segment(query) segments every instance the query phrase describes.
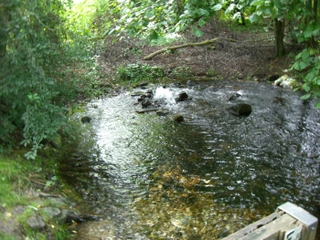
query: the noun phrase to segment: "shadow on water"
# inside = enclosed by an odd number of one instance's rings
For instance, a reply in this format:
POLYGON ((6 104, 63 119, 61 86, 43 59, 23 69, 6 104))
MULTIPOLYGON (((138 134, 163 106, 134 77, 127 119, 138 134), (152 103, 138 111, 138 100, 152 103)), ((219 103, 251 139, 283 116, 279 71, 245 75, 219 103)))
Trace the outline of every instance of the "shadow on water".
MULTIPOLYGON (((319 112, 314 109, 312 103, 305 103, 300 100, 299 95, 288 90, 261 83, 220 81, 198 84, 192 87, 169 87, 159 95, 158 103, 169 112, 168 116, 159 116, 153 112, 138 115, 135 109, 138 95, 127 92, 115 97, 98 100, 89 103, 87 113, 92 119, 90 125, 85 125, 86 130, 82 140, 74 151, 65 153, 61 166, 61 174, 70 185, 74 186, 94 212, 102 217, 101 221, 85 224, 78 234, 119 239, 219 239, 274 211, 276 207, 287 201, 293 202, 319 217, 320 203, 320 152, 319 145, 320 133, 319 112), (253 112, 247 117, 235 117, 226 110, 238 102, 250 103, 253 112), (190 100, 174 103, 171 98, 184 90, 189 96, 190 100), (177 113, 184 115, 184 122, 178 123, 172 121, 172 115, 177 113)), ((156 91, 157 86, 153 86, 151 90, 156 91)))

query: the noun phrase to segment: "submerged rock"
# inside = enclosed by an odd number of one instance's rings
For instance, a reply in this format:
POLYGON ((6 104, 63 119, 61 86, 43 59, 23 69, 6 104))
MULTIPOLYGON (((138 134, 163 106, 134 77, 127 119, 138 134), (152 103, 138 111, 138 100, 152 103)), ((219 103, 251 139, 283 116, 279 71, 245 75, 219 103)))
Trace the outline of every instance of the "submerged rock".
POLYGON ((176 122, 180 122, 184 121, 184 117, 180 114, 177 114, 173 116, 173 120, 176 122))
POLYGON ((231 114, 238 116, 249 116, 251 114, 252 110, 252 109, 251 105, 245 103, 242 103, 235 105, 229 108, 228 109, 231 114))

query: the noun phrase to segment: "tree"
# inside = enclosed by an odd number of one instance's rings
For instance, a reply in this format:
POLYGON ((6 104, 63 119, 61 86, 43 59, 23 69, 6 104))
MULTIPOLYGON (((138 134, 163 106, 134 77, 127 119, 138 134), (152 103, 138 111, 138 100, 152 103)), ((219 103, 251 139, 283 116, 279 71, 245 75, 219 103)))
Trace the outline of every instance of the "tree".
MULTIPOLYGON (((300 44, 304 44, 306 48, 296 56, 296 61, 291 68, 297 70, 304 74, 303 78, 304 82, 303 88, 306 92, 302 99, 307 99, 311 97, 320 98, 320 79, 319 75, 320 67, 320 60, 318 44, 315 39, 319 38, 320 32, 320 24, 318 16, 319 8, 317 0, 310 0, 306 1, 298 0, 276 0, 272 1, 256 0, 251 3, 256 9, 250 17, 251 22, 256 22, 259 18, 268 17, 274 20, 275 24, 276 56, 280 57, 285 53, 283 41, 284 35, 284 25, 285 21, 297 22, 295 27, 298 31, 295 32, 295 37, 300 44)), ((320 100, 315 107, 320 108, 320 100)))
POLYGON ((79 87, 75 84, 78 80, 69 69, 70 63, 76 59, 70 47, 74 41, 65 41, 67 35, 63 16, 66 6, 63 1, 32 0, 28 1, 20 0, 10 0, 0 3, 0 86, 0 151, 17 146, 21 143, 32 148, 26 157, 34 158, 43 141, 53 139, 59 131, 65 129, 67 120, 65 106, 75 97, 79 87))
POLYGON ((275 46, 275 53, 276 57, 281 57, 285 55, 286 51, 284 45, 284 36, 285 22, 284 20, 275 18, 274 21, 274 28, 275 46))

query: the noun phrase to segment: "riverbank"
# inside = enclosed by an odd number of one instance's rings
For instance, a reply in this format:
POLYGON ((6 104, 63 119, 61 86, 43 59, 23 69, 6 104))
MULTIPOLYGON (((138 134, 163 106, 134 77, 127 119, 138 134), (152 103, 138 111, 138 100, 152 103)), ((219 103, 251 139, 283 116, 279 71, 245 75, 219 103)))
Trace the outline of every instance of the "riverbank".
POLYGON ((18 153, 10 155, 0 155, 0 198, 1 202, 0 209, 1 214, 0 219, 0 238, 6 240, 35 239, 40 240, 61 239, 71 239, 73 234, 74 227, 80 220, 83 216, 80 212, 81 205, 80 201, 75 192, 63 184, 56 175, 55 171, 56 165, 54 159, 42 156, 33 161, 26 160, 18 153))

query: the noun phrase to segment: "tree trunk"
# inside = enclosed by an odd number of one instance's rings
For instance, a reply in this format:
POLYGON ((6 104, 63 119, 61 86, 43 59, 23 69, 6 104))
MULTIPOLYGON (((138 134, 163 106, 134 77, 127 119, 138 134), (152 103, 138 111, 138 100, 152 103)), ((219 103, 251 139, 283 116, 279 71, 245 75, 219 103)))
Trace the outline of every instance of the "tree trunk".
MULTIPOLYGON (((307 4, 308 4, 308 8, 311 13, 311 17, 306 19, 306 23, 313 21, 317 22, 318 8, 318 0, 309 0, 307 4)), ((307 43, 308 48, 309 47, 316 48, 318 47, 318 43, 315 39, 313 35, 307 43)))
POLYGON ((246 25, 245 20, 245 19, 244 15, 242 11, 240 11, 241 21, 241 25, 244 26, 246 25))
POLYGON ((276 57, 281 57, 285 55, 285 49, 283 40, 284 38, 284 30, 285 24, 284 20, 274 19, 274 25, 275 45, 276 49, 275 53, 276 57))

